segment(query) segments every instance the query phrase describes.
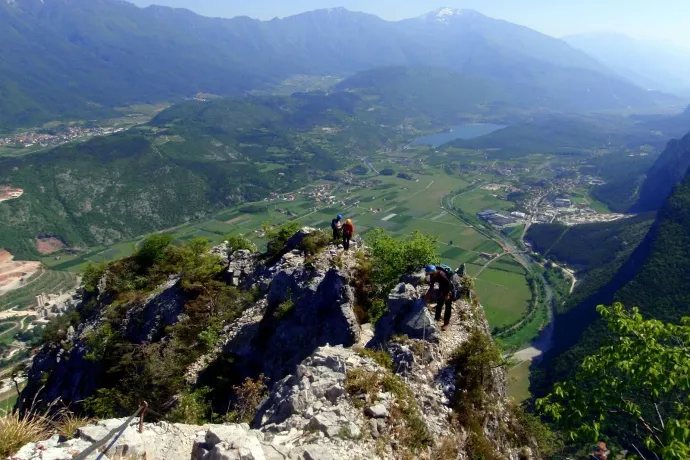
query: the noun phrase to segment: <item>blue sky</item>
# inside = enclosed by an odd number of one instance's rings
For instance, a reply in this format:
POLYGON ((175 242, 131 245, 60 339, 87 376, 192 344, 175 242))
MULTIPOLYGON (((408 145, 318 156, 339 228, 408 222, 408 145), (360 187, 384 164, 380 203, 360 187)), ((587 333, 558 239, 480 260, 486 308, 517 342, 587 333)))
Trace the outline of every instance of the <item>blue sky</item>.
POLYGON ((436 0, 442 3, 436 4, 427 0, 129 0, 138 5, 156 4, 188 8, 200 14, 209 16, 232 17, 242 15, 263 19, 287 16, 314 9, 342 6, 352 10, 372 13, 389 20, 394 20, 417 16, 443 6, 474 9, 489 16, 521 24, 557 37, 570 34, 603 31, 619 32, 638 38, 649 38, 669 41, 690 48, 690 1, 686 0, 436 0))

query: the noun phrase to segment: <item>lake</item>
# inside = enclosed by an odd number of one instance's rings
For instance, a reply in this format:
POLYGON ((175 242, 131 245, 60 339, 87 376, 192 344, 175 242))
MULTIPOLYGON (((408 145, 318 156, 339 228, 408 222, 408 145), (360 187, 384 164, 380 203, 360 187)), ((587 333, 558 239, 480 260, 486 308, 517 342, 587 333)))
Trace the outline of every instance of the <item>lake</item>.
POLYGON ((502 125, 486 123, 487 124, 467 124, 454 127, 451 131, 437 133, 419 138, 409 144, 413 146, 428 145, 435 147, 445 144, 457 139, 471 139, 486 135, 507 127, 506 125, 502 125))

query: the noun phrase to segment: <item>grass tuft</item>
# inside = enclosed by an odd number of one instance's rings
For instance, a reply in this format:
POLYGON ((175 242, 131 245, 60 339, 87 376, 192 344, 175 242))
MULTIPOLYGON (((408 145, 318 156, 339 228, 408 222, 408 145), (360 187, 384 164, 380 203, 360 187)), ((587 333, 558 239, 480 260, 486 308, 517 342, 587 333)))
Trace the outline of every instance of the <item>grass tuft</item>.
POLYGON ((22 447, 26 444, 43 440, 49 436, 49 425, 45 418, 31 414, 21 416, 17 413, 0 416, 0 457, 6 458, 15 454, 22 447))

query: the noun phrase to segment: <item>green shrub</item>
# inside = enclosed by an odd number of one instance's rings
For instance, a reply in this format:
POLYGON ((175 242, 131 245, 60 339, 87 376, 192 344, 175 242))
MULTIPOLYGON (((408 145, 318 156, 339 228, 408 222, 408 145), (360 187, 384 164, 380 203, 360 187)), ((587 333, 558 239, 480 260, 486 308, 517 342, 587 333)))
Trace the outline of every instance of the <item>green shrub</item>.
POLYGON ((103 263, 97 264, 89 263, 85 269, 82 275, 82 279, 85 289, 90 292, 95 292, 97 288, 98 284, 104 275, 107 269, 107 264, 103 263))
POLYGON ((212 410, 211 406, 207 400, 207 396, 210 394, 211 390, 207 388, 202 388, 192 391, 186 391, 182 392, 177 402, 176 407, 171 410, 167 415, 168 419, 173 422, 194 425, 202 425, 210 421, 212 417, 212 410))
POLYGON ((369 235, 368 242, 371 249, 372 260, 371 275, 374 282, 386 295, 403 275, 421 270, 425 266, 439 261, 436 245, 436 238, 419 232, 414 232, 411 238, 403 240, 394 238, 381 229, 376 229, 369 235))
POLYGON ((316 230, 305 237, 298 248, 305 252, 307 259, 311 259, 319 253, 331 243, 331 236, 327 233, 320 230, 316 230))
POLYGON ((298 222, 288 222, 277 228, 272 228, 264 226, 265 233, 268 240, 267 247, 268 254, 271 256, 277 256, 285 247, 288 241, 301 227, 298 222))
POLYGON ((499 350, 487 334, 479 330, 474 329, 467 340, 452 355, 450 363, 456 369, 456 389, 453 403, 455 411, 461 416, 478 412, 484 412, 486 408, 487 391, 491 388, 493 381, 492 370, 505 364, 499 350))
POLYGON ((359 348, 355 351, 361 356, 366 357, 371 359, 384 369, 391 370, 393 369, 393 363, 392 358, 390 354, 384 350, 376 350, 365 348, 359 348))
POLYGON ((256 251, 256 246, 253 242, 243 235, 229 235, 225 238, 228 243, 228 254, 232 254, 239 250, 248 250, 252 252, 256 251))
POLYGON ((291 297, 291 293, 288 293, 287 299, 280 304, 275 311, 274 316, 279 322, 284 319, 294 310, 295 304, 291 297))
POLYGON ((172 242, 174 238, 170 235, 151 235, 144 239, 139 246, 134 256, 139 269, 139 272, 142 273, 146 271, 155 264, 161 262, 164 258, 166 254, 166 249, 172 242))
POLYGON ((247 377, 241 386, 233 386, 236 399, 232 406, 232 410, 226 416, 227 421, 233 423, 246 423, 250 424, 253 422, 256 412, 268 393, 266 383, 266 379, 262 373, 257 379, 247 377))

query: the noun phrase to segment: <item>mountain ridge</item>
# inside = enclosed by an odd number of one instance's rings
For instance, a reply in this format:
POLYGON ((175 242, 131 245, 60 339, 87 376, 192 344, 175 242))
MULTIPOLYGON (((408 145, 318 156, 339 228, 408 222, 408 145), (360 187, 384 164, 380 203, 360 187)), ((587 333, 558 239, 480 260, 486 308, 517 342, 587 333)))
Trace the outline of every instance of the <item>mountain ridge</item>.
POLYGON ((347 75, 381 66, 437 66, 484 78, 493 78, 539 96, 541 103, 529 109, 552 108, 575 111, 656 105, 659 98, 612 74, 597 61, 557 39, 517 25, 476 14, 453 14, 448 25, 414 19, 390 22, 371 15, 344 10, 319 10, 281 19, 262 21, 244 17, 230 19, 202 17, 188 10, 159 7, 139 8, 127 2, 106 0, 51 0, 44 2, 0 2, 0 38, 5 45, 0 50, 0 122, 9 125, 28 125, 74 114, 86 118, 107 115, 113 107, 143 102, 176 101, 200 92, 230 96, 236 96, 277 83, 293 75, 347 75), (589 88, 603 88, 596 94, 590 94, 589 88))

